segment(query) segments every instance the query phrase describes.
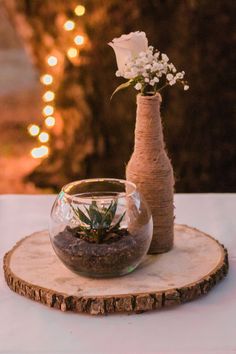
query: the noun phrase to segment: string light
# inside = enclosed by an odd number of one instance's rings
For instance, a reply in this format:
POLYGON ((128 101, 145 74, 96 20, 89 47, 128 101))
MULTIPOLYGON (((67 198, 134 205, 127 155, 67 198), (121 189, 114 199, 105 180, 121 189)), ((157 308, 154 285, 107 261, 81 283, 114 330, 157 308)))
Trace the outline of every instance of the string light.
POLYGON ((78 54, 78 50, 76 48, 72 47, 70 48, 69 48, 67 52, 67 56, 70 58, 75 58, 78 54))
POLYGON ((34 124, 33 124, 29 126, 28 127, 28 131, 31 136, 37 136, 39 134, 40 130, 39 126, 34 124))
POLYGON ((43 114, 46 116, 51 116, 54 112, 54 107, 50 105, 46 105, 43 109, 43 114))
POLYGON ((41 132, 38 137, 39 141, 43 143, 45 143, 49 141, 49 134, 46 132, 41 132))
POLYGON ((81 35, 77 35, 74 39, 75 44, 80 45, 82 45, 84 42, 84 37, 81 35))
POLYGON ((49 127, 49 128, 54 126, 56 121, 54 117, 52 116, 50 116, 46 118, 45 121, 46 126, 49 127))
POLYGON ((75 25, 74 21, 71 20, 67 20, 64 24, 63 26, 64 30, 68 31, 72 31, 75 27, 75 25))
POLYGON ((42 98, 44 102, 49 102, 53 101, 55 97, 55 93, 52 91, 46 91, 43 96, 42 98))
POLYGON ((74 11, 77 16, 83 16, 85 12, 85 7, 83 5, 80 5, 76 6, 76 7, 74 11))
MULTIPOLYGON (((31 150, 31 156, 36 159, 39 158, 46 158, 49 154, 49 147, 44 144, 50 140, 50 136, 49 132, 45 131, 41 131, 40 127, 35 124, 30 124, 27 129, 30 135, 36 137, 43 144, 36 147, 31 150)), ((42 112, 45 118, 44 121, 45 130, 53 128, 56 124, 56 120, 54 116, 54 105, 51 105, 55 98, 55 92, 49 89, 42 94, 42 99, 46 104, 43 108, 42 112)), ((52 71, 56 73, 61 71, 63 63, 63 60, 58 60, 58 57, 54 55, 46 55, 45 61, 49 67, 49 72, 45 74, 43 74, 40 78, 41 83, 46 86, 53 84, 57 87, 58 83, 58 78, 59 77, 55 76, 55 84, 54 83, 54 76, 51 74, 50 67, 59 66, 58 70, 52 71)), ((76 58, 79 54, 79 50, 72 46, 73 47, 69 47, 67 51, 61 54, 68 57, 74 62, 72 59, 76 58)), ((84 44, 86 38, 82 35, 73 36, 73 32, 71 40, 71 45, 75 45, 79 46, 84 44)), ((64 22, 63 27, 64 31, 73 31, 76 25, 74 21, 70 19, 64 22)), ((79 4, 75 7, 74 12, 76 16, 83 16, 86 10, 84 6, 79 4)), ((53 53, 53 50, 50 52, 53 53)))
POLYGON ((52 67, 56 65, 57 65, 58 61, 57 57, 53 56, 49 56, 47 59, 47 61, 48 65, 52 67))
POLYGON ((49 153, 49 148, 47 146, 43 145, 41 145, 41 146, 37 148, 33 148, 31 151, 31 156, 36 159, 37 158, 47 157, 49 153))
POLYGON ((41 76, 40 81, 45 85, 51 85, 53 83, 53 79, 52 75, 48 74, 44 74, 46 75, 41 76))

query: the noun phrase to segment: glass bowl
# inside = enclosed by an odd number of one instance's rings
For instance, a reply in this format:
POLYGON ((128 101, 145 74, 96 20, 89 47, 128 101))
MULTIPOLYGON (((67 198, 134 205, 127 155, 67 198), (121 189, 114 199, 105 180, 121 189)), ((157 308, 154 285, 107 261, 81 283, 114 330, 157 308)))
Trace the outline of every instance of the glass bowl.
POLYGON ((74 272, 85 276, 94 277, 112 277, 124 275, 131 272, 139 265, 149 248, 152 238, 153 226, 151 214, 146 202, 137 190, 136 185, 125 180, 113 179, 100 179, 102 178, 76 181, 64 186, 54 202, 51 213, 49 233, 51 242, 55 252, 64 265, 74 272))

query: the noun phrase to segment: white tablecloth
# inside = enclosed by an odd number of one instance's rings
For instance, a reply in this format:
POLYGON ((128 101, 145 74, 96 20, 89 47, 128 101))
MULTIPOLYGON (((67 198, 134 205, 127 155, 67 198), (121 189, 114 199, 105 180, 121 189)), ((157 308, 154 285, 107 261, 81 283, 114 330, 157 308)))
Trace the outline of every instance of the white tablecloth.
MULTIPOLYGON (((230 268, 229 275, 206 296, 192 302, 174 308, 164 309, 158 312, 151 312, 129 315, 125 314, 100 317, 94 317, 82 314, 64 313, 27 299, 11 291, 5 283, 2 268, 0 274, 0 353, 23 354, 33 353, 42 354, 76 354, 80 353, 103 354, 147 354, 151 353, 160 354, 168 353, 189 354, 223 354, 236 353, 236 200, 236 194, 177 194, 175 198, 176 212, 176 222, 196 227, 212 235, 227 247, 229 252, 230 268)), ((50 208, 55 196, 0 195, 0 251, 1 263, 4 254, 21 238, 33 232, 47 228, 50 208)))

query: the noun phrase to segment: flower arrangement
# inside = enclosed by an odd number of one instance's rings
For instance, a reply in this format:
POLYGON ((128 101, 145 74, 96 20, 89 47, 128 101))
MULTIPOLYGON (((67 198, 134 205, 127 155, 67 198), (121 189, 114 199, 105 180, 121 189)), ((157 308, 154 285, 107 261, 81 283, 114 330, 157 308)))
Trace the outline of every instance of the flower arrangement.
POLYGON ((167 55, 157 50, 152 46, 148 46, 148 41, 145 33, 138 31, 113 39, 109 44, 113 49, 115 53, 118 69, 116 72, 116 77, 123 77, 129 80, 118 86, 111 96, 120 90, 132 86, 144 96, 154 95, 159 92, 167 86, 172 86, 177 83, 183 84, 184 91, 189 89, 188 83, 184 79, 185 71, 178 72, 174 64, 170 62, 167 55))

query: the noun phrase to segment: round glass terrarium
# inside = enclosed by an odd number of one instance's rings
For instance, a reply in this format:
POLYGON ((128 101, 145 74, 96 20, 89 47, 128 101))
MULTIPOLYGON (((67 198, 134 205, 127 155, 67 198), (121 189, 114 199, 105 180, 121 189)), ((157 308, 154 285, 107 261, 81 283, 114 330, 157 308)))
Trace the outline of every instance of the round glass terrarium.
POLYGON ((120 276, 133 271, 139 264, 147 252, 149 248, 151 241, 153 229, 152 217, 147 204, 137 190, 135 184, 124 180, 112 179, 89 179, 70 183, 63 187, 55 201, 51 211, 50 234, 51 243, 58 257, 69 269, 82 275, 93 277, 107 277, 120 276))

